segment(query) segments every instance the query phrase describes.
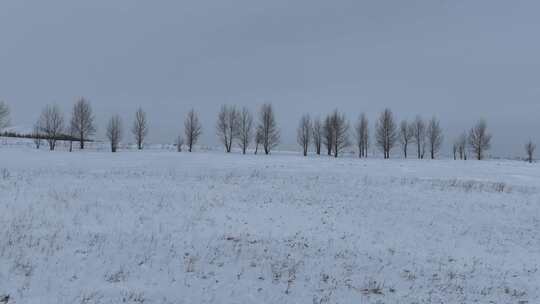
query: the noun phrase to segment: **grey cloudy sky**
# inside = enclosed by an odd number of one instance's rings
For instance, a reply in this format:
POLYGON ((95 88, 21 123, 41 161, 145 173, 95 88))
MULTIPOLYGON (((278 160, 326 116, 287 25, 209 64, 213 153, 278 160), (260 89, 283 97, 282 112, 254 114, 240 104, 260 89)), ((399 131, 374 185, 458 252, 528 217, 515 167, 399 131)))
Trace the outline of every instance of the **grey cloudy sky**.
POLYGON ((481 117, 485 117, 494 134, 493 153, 501 155, 520 155, 525 141, 530 137, 540 142, 540 17, 540 1, 427 1, 363 1, 353 0, 333 1, 309 0, 151 1, 133 0, 49 1, 1 0, 0 5, 0 98, 11 106, 13 125, 31 125, 45 104, 55 102, 67 113, 76 96, 85 96, 92 101, 100 126, 100 137, 110 113, 121 112, 125 122, 131 122, 132 113, 139 104, 147 109, 151 123, 151 142, 171 142, 181 128, 184 115, 192 106, 200 113, 205 132, 204 143, 215 144, 214 120, 220 104, 229 103, 249 106, 254 110, 263 102, 272 102, 276 108, 285 143, 293 144, 298 117, 307 111, 314 115, 326 113, 336 107, 345 112, 352 122, 364 110, 374 122, 377 113, 385 107, 391 107, 399 119, 435 115, 440 117, 448 141, 481 117))

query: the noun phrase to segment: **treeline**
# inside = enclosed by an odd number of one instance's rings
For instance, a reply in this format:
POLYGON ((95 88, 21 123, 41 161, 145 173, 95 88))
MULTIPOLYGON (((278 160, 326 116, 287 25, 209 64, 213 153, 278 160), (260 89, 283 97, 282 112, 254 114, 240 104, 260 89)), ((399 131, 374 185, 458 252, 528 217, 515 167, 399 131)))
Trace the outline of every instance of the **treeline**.
MULTIPOLYGON (((373 143, 383 155, 385 159, 390 158, 392 151, 399 147, 403 157, 408 159, 410 149, 415 150, 417 159, 431 158, 435 159, 440 152, 443 141, 443 133, 439 120, 435 117, 425 121, 420 115, 410 122, 404 120, 398 123, 391 109, 385 109, 380 113, 375 122, 373 136, 373 143)), ((354 143, 358 152, 358 158, 368 157, 368 149, 371 143, 369 121, 365 113, 361 114, 355 123, 351 135, 350 125, 344 114, 335 110, 323 119, 319 118, 311 119, 309 114, 305 114, 300 120, 297 132, 298 144, 303 148, 303 154, 306 156, 311 142, 317 154, 321 154, 321 144, 325 146, 327 154, 337 157, 341 151, 354 143), (355 140, 349 139, 352 134, 355 140)), ((491 135, 487 131, 487 126, 484 120, 480 120, 468 133, 468 135, 463 135, 454 145, 454 159, 467 159, 467 151, 472 151, 478 160, 483 159, 491 144, 491 135)))
MULTIPOLYGON (((27 134, 20 133, 11 131, 3 131, 5 132, 0 132, 0 136, 4 137, 17 138, 31 139, 35 139, 37 137, 33 133, 27 134)), ((57 140, 60 141, 77 141, 80 139, 64 134, 62 134, 57 136, 57 140)), ((46 138, 42 135, 41 134, 40 138, 44 140, 46 138)), ((84 140, 86 141, 91 142, 94 140, 89 139, 84 140)))
MULTIPOLYGON (((325 154, 337 157, 346 149, 354 145, 360 159, 368 156, 369 147, 373 145, 380 151, 385 159, 391 158, 391 152, 399 151, 404 158, 410 157, 410 151, 414 152, 414 156, 419 159, 429 158, 434 159, 439 155, 444 139, 443 132, 437 117, 426 120, 419 116, 411 121, 403 120, 398 123, 392 111, 386 108, 378 116, 371 132, 369 119, 365 113, 360 114, 352 127, 345 114, 335 110, 324 117, 313 118, 308 114, 304 114, 300 119, 297 130, 297 142, 304 156, 311 150, 318 155, 325 154)), ((268 103, 262 105, 255 116, 247 107, 239 108, 233 105, 222 105, 218 114, 215 128, 217 137, 224 146, 225 152, 230 153, 235 145, 245 154, 251 146, 256 154, 261 150, 268 155, 280 143, 280 130, 277 125, 273 105, 268 103)), ((87 99, 80 97, 73 106, 70 117, 67 121, 57 105, 46 105, 34 126, 32 134, 23 135, 14 133, 5 132, 4 136, 32 138, 38 150, 43 141, 47 143, 50 150, 55 150, 57 140, 70 141, 70 152, 74 142, 78 142, 81 150, 85 148, 85 142, 90 141, 96 132, 95 119, 91 105, 87 99)), ((491 145, 492 136, 488 131, 486 120, 481 119, 470 129, 454 140, 452 146, 453 158, 465 160, 471 157, 480 160, 484 158, 491 145)), ((196 111, 192 108, 185 117, 183 134, 178 135, 175 143, 179 152, 185 147, 190 153, 202 134, 202 125, 196 111)), ((137 108, 130 131, 134 138, 138 148, 142 150, 149 131, 146 112, 141 108, 137 108)), ((112 115, 106 127, 106 135, 110 143, 111 152, 116 152, 124 134, 123 123, 119 115, 112 115)), ((5 102, 0 102, 0 131, 9 125, 9 108, 5 102)), ((536 146, 530 139, 524 147, 529 162, 533 161, 536 146)))
MULTIPOLYGON (((337 157, 346 149, 355 143, 359 158, 367 157, 369 148, 372 143, 369 122, 366 114, 362 113, 352 128, 345 114, 335 110, 323 118, 318 117, 313 119, 309 114, 304 114, 300 119, 297 131, 297 143, 301 147, 303 155, 307 156, 311 148, 318 155, 325 153, 332 156, 337 157)), ((383 155, 385 159, 391 158, 391 152, 400 147, 403 157, 407 158, 410 149, 414 148, 418 159, 430 158, 435 159, 439 154, 443 141, 443 132, 438 119, 434 117, 429 120, 425 120, 418 116, 410 122, 404 120, 398 124, 394 115, 390 109, 386 109, 380 113, 375 123, 373 143, 383 155)), ((266 154, 279 143, 279 130, 276 125, 272 104, 265 104, 260 108, 257 127, 253 127, 253 115, 245 108, 239 110, 234 106, 226 105, 222 106, 218 116, 216 125, 217 135, 225 147, 225 152, 229 152, 236 139, 245 154, 252 137, 254 137, 255 153, 257 153, 259 145, 263 146, 266 154)), ((474 127, 454 142, 454 159, 467 159, 469 150, 478 161, 484 158, 491 145, 491 135, 487 130, 487 123, 481 119, 474 127)), ((529 142, 527 151, 533 153, 535 147, 529 142)), ((528 158, 532 161, 532 153, 528 158)))

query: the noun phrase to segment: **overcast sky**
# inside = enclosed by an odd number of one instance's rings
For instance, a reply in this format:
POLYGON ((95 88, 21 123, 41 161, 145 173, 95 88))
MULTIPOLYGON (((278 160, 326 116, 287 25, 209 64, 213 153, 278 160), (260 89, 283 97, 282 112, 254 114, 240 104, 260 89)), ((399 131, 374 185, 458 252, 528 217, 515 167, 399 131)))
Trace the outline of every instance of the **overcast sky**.
POLYGON ((417 113, 427 117, 435 115, 441 119, 447 143, 483 116, 493 133, 493 154, 521 156, 524 142, 530 138, 540 142, 540 1, 401 1, 317 0, 139 1, 133 0, 49 1, 1 0, 0 5, 0 99, 11 105, 13 125, 32 125, 45 103, 58 103, 67 114, 75 98, 83 95, 92 102, 99 125, 98 137, 102 137, 105 123, 112 113, 118 112, 130 125, 135 107, 142 106, 147 110, 151 124, 150 142, 172 142, 181 129, 184 115, 193 106, 200 114, 204 129, 203 144, 215 145, 215 117, 220 105, 226 103, 249 106, 253 111, 263 102, 273 102, 286 145, 295 143, 295 129, 302 112, 320 116, 337 107, 348 115, 351 122, 364 110, 373 122, 383 108, 390 107, 399 119, 412 119, 417 113))

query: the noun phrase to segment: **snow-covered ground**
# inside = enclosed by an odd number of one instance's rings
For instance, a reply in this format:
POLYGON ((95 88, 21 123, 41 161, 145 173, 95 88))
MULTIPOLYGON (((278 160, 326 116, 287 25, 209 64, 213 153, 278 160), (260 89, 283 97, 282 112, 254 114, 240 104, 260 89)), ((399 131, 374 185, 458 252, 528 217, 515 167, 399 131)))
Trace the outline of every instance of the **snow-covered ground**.
POLYGON ((215 153, 182 153, 151 151, 125 153, 40 151, 18 146, 0 147, 0 295, 10 295, 9 303, 363 303, 540 303, 540 165, 512 161, 434 161, 334 158, 280 154, 268 156, 215 153))

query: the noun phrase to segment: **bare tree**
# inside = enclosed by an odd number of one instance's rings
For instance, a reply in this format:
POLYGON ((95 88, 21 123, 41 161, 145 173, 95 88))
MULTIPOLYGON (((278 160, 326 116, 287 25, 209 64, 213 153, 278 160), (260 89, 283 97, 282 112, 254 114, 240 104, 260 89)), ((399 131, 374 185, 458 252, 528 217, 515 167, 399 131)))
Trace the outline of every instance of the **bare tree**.
POLYGON ((323 125, 323 143, 325 146, 327 150, 327 155, 332 155, 333 145, 334 139, 333 141, 333 137, 334 131, 333 133, 332 126, 331 115, 327 115, 325 119, 323 125))
POLYGON ((436 156, 440 150, 442 144, 443 138, 442 130, 440 126, 439 120, 434 116, 428 123, 426 131, 426 135, 429 146, 430 153, 431 159, 435 159, 436 156))
POLYGON ((280 137, 280 133, 275 120, 275 115, 271 104, 263 104, 260 109, 258 130, 262 136, 262 143, 265 153, 265 154, 269 154, 272 149, 276 147, 279 143, 280 137))
POLYGON ((182 148, 184 144, 184 139, 182 135, 179 135, 176 140, 176 144, 177 152, 182 152, 182 148))
POLYGON ((397 129, 395 121, 393 114, 391 110, 387 108, 380 115, 378 120, 376 124, 376 142, 379 148, 383 151, 385 160, 386 159, 390 158, 390 153, 392 149, 395 145, 397 141, 398 137, 397 129))
POLYGON ((111 146, 111 152, 115 153, 118 149, 119 144, 121 140, 123 131, 122 128, 122 123, 121 119, 119 115, 114 115, 109 121, 106 132, 107 138, 109 139, 111 146))
POLYGON ((82 97, 78 99, 73 108, 71 122, 69 127, 71 132, 73 130, 73 136, 78 136, 80 143, 80 149, 84 149, 85 140, 94 134, 96 130, 94 123, 94 117, 92 109, 90 103, 84 98, 82 97))
POLYGON ((135 118, 131 131, 135 138, 136 143, 139 150, 143 150, 144 141, 149 132, 148 127, 147 119, 146 117, 146 113, 140 106, 135 113, 135 118))
POLYGON ((301 117, 297 131, 297 140, 298 144, 302 147, 304 156, 307 156, 308 151, 311 140, 312 134, 312 126, 311 119, 309 115, 310 114, 306 114, 301 117))
POLYGON ((228 145, 229 141, 228 122, 229 110, 229 106, 227 105, 222 105, 220 110, 218 114, 218 117, 216 125, 216 133, 219 139, 225 146, 226 153, 227 152, 229 152, 229 147, 228 145))
POLYGON ((452 146, 453 158, 455 160, 457 160, 457 155, 459 147, 459 143, 458 140, 455 140, 452 146))
POLYGON ((229 136, 228 145, 228 151, 226 152, 231 152, 232 147, 235 140, 238 138, 239 134, 239 118, 240 114, 238 110, 237 111, 236 106, 232 106, 229 108, 228 123, 227 122, 229 136))
POLYGON ((69 138, 69 152, 73 152, 73 142, 75 138, 76 131, 75 127, 72 123, 67 127, 67 131, 69 138))
POLYGON ((367 154, 369 142, 369 125, 368 120, 365 114, 366 113, 362 113, 359 118, 357 123, 355 127, 356 136, 356 140, 359 152, 359 154, 358 154, 360 158, 365 157, 367 157, 367 154))
POLYGON ((232 146, 234 141, 239 135, 239 113, 234 106, 223 105, 218 115, 218 118, 216 126, 216 131, 219 138, 224 145, 227 153, 231 152, 232 146))
POLYGON ((61 136, 64 129, 64 118, 62 113, 60 109, 57 105, 47 105, 43 110, 39 119, 38 124, 41 128, 41 131, 44 135, 49 145, 50 150, 52 151, 55 149, 57 140, 61 136))
POLYGON ((467 160, 467 144, 468 138, 467 140, 467 135, 464 131, 459 137, 457 142, 458 144, 458 148, 459 158, 462 160, 467 160))
POLYGON ((471 148, 475 155, 478 160, 482 160, 484 156, 485 151, 489 150, 490 146, 490 142, 492 137, 491 134, 487 133, 487 126, 486 121, 482 119, 470 130, 468 140, 471 148))
POLYGON ((42 142, 43 135, 42 134, 42 129, 38 122, 37 121, 34 125, 32 133, 32 138, 36 149, 40 149, 42 142))
POLYGON ((253 116, 247 107, 243 107, 241 112, 239 113, 238 124, 238 139, 239 145, 242 150, 242 154, 246 154, 247 147, 248 148, 253 136, 253 116))
POLYGON ((0 101, 0 131, 5 128, 9 126, 10 122, 9 118, 10 112, 8 105, 5 102, 1 101, 0 101))
POLYGON ((349 134, 349 124, 344 114, 339 113, 337 109, 331 114, 330 118, 332 135, 332 149, 334 153, 334 157, 338 157, 340 152, 342 150, 350 145, 349 134))
POLYGON ((417 116, 412 124, 414 132, 414 134, 413 139, 417 146, 417 155, 418 159, 420 159, 424 157, 426 138, 426 127, 425 123, 421 117, 422 116, 417 116))
POLYGON ((409 124, 406 120, 404 120, 400 123, 399 132, 399 139, 403 150, 404 158, 407 158, 408 147, 410 143, 414 142, 414 128, 413 124, 409 124))
POLYGON ((317 155, 321 155, 321 147, 323 138, 323 129, 321 121, 319 117, 317 117, 317 118, 313 120, 312 129, 312 134, 314 147, 317 155))
POLYGON ((184 124, 185 130, 185 134, 188 147, 188 151, 191 152, 193 147, 197 142, 199 138, 202 133, 202 127, 199 120, 197 113, 192 108, 188 113, 185 120, 184 124))
POLYGON ((258 152, 258 148, 263 142, 263 136, 262 131, 258 128, 257 128, 255 136, 255 149, 254 154, 257 154, 258 152))
POLYGON ((527 160, 530 164, 531 163, 533 162, 534 154, 536 147, 536 145, 530 140, 526 143, 525 148, 527 155, 527 160))

